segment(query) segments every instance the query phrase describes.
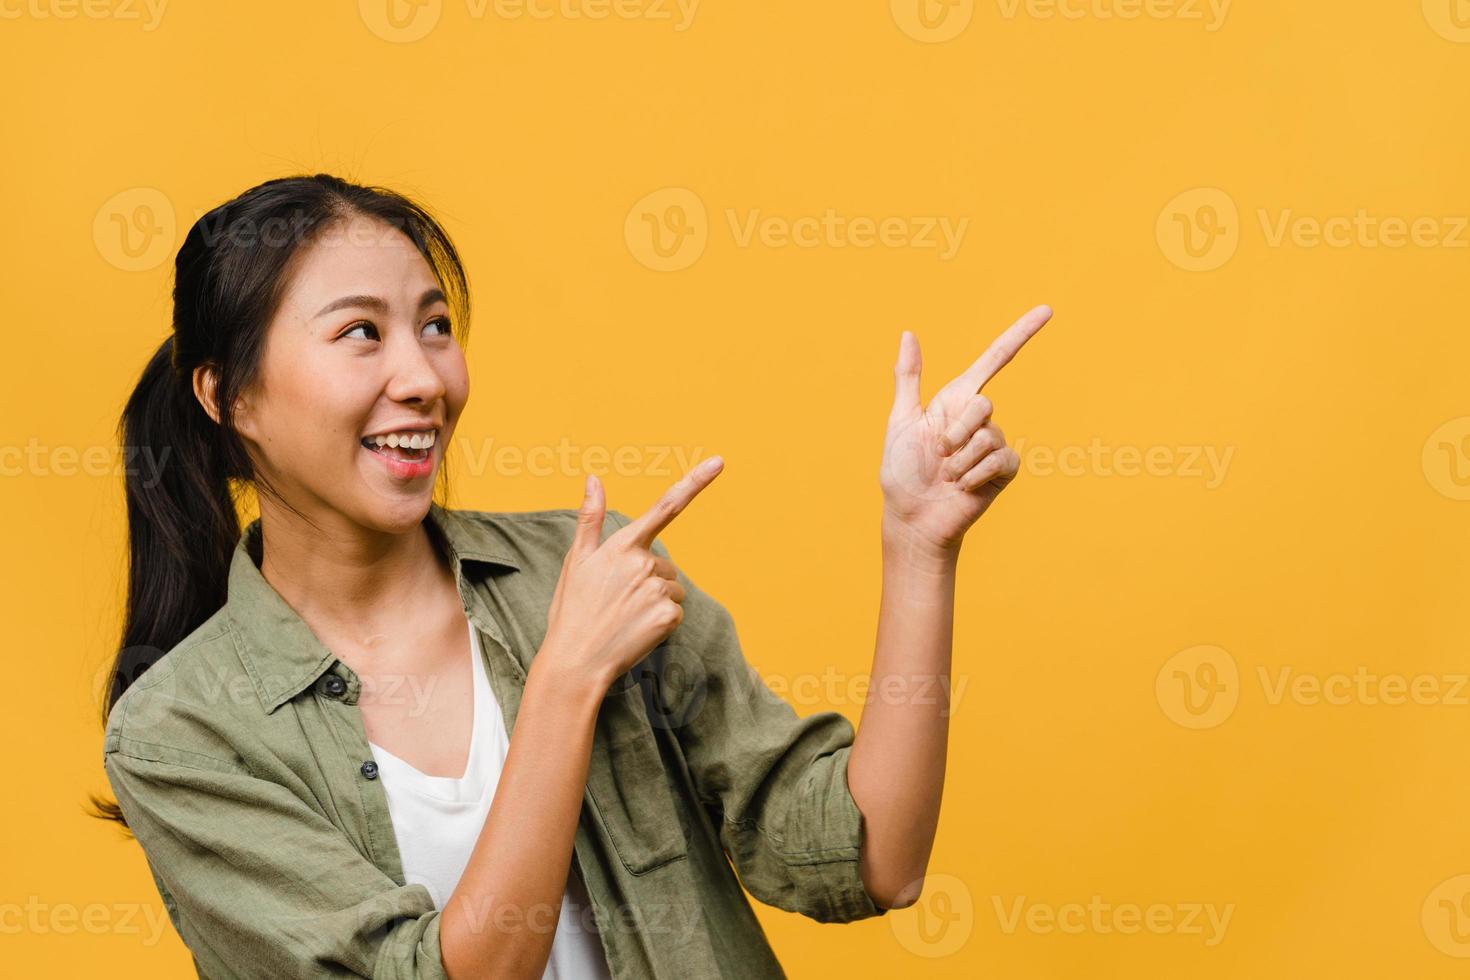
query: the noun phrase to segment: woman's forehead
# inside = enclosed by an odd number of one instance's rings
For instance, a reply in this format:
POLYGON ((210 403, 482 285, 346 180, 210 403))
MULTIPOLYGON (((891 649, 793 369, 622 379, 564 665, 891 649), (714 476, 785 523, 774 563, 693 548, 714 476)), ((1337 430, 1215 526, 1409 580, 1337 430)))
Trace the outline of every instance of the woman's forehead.
POLYGON ((396 230, 375 222, 384 231, 374 231, 366 237, 348 235, 322 239, 304 246, 285 292, 291 303, 311 315, 332 301, 348 295, 378 296, 391 306, 416 304, 423 291, 438 286, 431 267, 406 236, 396 230))

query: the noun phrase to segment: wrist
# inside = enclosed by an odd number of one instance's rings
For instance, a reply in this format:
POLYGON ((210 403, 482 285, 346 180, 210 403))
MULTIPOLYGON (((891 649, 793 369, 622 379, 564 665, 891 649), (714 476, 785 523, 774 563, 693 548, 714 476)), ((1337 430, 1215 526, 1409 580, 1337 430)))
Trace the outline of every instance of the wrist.
POLYGON ((957 565, 963 538, 950 542, 936 541, 885 509, 882 520, 881 531, 884 558, 900 560, 917 567, 937 571, 952 569, 957 565))
POLYGON ((544 689, 569 702, 577 709, 586 709, 595 715, 604 699, 613 679, 594 666, 563 655, 551 642, 543 643, 527 673, 526 687, 544 689))

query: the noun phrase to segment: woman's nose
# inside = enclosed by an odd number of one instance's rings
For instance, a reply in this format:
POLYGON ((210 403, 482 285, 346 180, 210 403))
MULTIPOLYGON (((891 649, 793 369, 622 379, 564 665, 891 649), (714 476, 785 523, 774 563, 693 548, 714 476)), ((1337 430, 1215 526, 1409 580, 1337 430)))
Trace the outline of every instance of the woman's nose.
POLYGON ((393 353, 389 361, 390 380, 387 393, 396 401, 412 401, 417 400, 431 402, 443 396, 446 391, 444 381, 432 361, 417 344, 403 344, 393 353))

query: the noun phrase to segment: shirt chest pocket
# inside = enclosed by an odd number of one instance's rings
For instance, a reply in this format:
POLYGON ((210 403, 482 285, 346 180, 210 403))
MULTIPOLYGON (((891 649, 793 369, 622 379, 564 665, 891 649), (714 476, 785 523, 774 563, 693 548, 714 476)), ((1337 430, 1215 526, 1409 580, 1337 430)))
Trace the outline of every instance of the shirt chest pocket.
POLYGON ((612 686, 599 712, 589 767, 588 797, 624 867, 633 875, 642 875, 687 856, 688 842, 666 774, 655 731, 649 721, 642 687, 627 673, 612 686))

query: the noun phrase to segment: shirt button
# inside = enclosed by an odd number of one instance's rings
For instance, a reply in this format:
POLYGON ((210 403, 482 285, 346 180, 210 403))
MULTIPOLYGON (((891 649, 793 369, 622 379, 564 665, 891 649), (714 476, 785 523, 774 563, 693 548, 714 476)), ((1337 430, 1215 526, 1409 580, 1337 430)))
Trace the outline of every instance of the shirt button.
POLYGON ((346 690, 347 686, 345 681, 340 677, 334 674, 330 674, 325 678, 324 685, 325 692, 328 696, 335 697, 340 697, 346 690))
POLYGON ((378 764, 374 761, 370 760, 363 763, 361 767, 362 774, 368 779, 376 779, 378 774, 378 764))

